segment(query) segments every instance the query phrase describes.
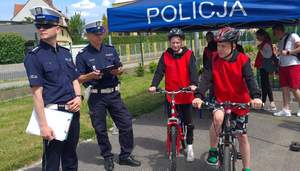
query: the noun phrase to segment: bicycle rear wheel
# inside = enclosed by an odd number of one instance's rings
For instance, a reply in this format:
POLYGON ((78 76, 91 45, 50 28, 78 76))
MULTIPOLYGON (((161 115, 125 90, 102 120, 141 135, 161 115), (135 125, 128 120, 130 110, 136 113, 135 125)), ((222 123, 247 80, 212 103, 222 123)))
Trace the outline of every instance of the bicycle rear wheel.
POLYGON ((172 171, 176 171, 176 165, 177 151, 177 147, 176 149, 177 143, 177 135, 178 133, 177 128, 174 124, 173 127, 172 125, 170 129, 171 143, 170 159, 171 160, 170 169, 172 171))

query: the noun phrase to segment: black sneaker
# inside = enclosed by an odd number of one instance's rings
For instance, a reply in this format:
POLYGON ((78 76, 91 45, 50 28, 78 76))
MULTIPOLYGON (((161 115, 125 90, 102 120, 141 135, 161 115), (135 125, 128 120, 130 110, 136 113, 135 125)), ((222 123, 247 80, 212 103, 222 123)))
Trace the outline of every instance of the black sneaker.
POLYGON ((130 166, 135 167, 141 166, 141 162, 133 158, 135 157, 131 156, 127 157, 129 158, 123 159, 119 159, 119 164, 122 165, 126 165, 130 166))
POLYGON ((106 171, 113 171, 114 169, 114 163, 113 158, 108 158, 104 159, 104 167, 106 171))
POLYGON ((218 151, 216 151, 210 150, 206 161, 207 163, 208 164, 214 166, 218 165, 218 151))

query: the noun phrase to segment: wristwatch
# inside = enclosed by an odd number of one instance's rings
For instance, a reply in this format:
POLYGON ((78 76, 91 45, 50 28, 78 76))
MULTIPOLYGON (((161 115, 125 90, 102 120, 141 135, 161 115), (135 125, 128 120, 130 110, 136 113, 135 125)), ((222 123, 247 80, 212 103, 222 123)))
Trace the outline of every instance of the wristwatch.
POLYGON ((82 101, 83 99, 84 101, 84 96, 82 95, 76 95, 76 97, 80 97, 82 101))
POLYGON ((290 51, 288 49, 287 54, 288 55, 290 55, 290 51))

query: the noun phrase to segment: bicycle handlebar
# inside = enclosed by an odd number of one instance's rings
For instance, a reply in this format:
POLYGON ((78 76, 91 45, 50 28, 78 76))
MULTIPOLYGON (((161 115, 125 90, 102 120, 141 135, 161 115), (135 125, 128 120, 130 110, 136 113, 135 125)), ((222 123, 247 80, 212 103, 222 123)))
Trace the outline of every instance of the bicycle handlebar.
POLYGON ((175 95, 181 93, 193 93, 193 92, 190 87, 186 87, 182 88, 180 90, 174 91, 168 91, 164 89, 158 88, 156 88, 156 93, 166 94, 170 94, 173 95, 171 94, 175 95))
POLYGON ((210 102, 206 102, 202 103, 202 107, 205 107, 210 109, 221 108, 219 107, 223 108, 236 107, 242 109, 248 109, 252 106, 251 105, 250 103, 238 103, 226 101, 226 102, 219 103, 217 102, 212 103, 210 102))

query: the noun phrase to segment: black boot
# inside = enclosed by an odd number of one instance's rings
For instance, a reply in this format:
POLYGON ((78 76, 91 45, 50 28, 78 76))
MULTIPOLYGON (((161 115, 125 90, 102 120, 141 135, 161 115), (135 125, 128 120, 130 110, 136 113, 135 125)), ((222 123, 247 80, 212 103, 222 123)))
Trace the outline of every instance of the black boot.
POLYGON ((141 166, 141 162, 133 158, 135 157, 131 156, 127 157, 129 158, 123 159, 119 159, 119 164, 122 165, 126 165, 130 166, 135 167, 141 166))
POLYGON ((114 169, 114 163, 113 158, 108 158, 104 159, 104 167, 106 171, 113 171, 114 169))

